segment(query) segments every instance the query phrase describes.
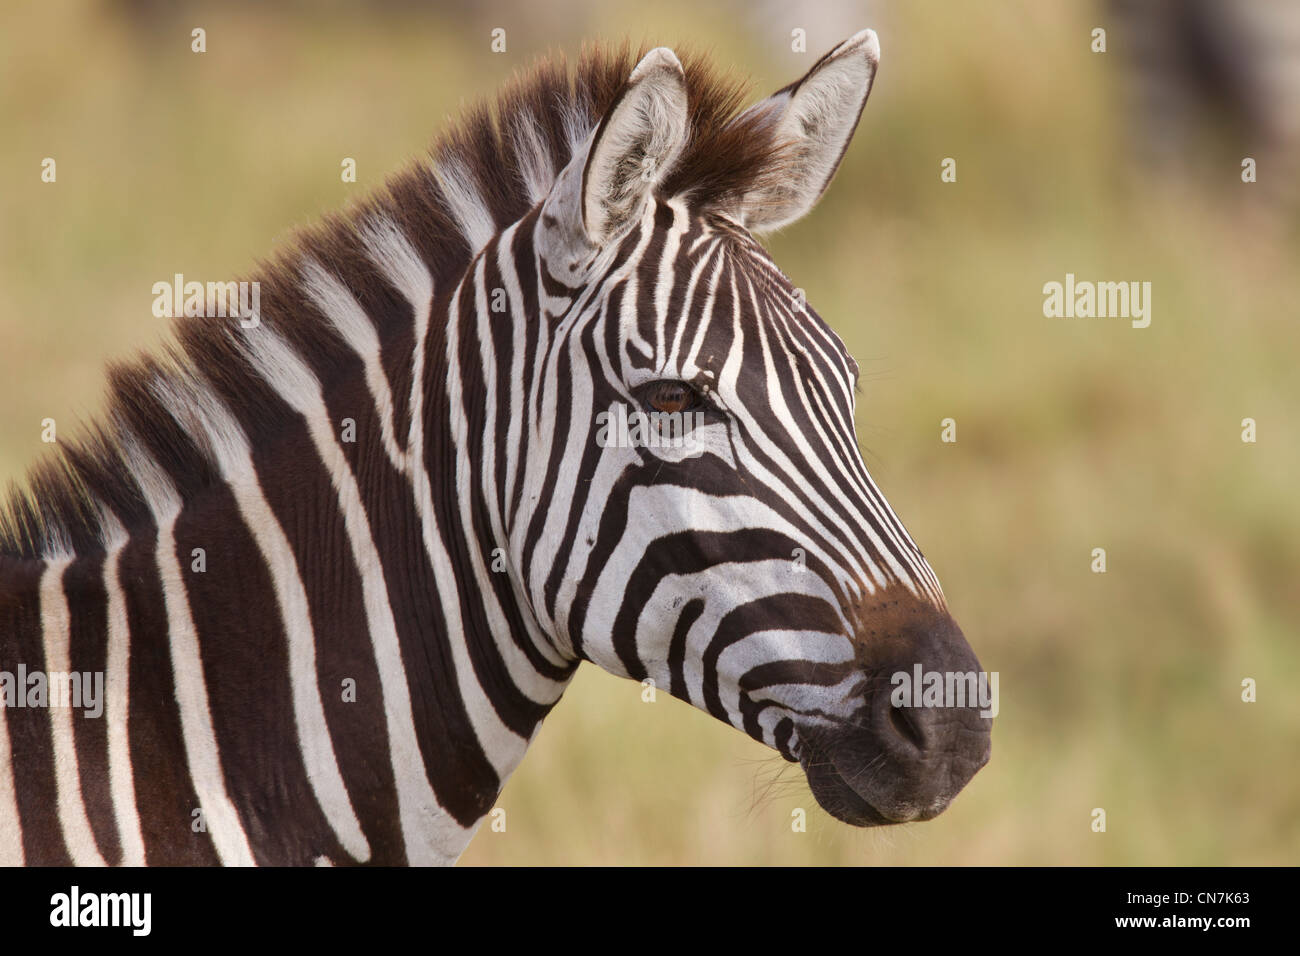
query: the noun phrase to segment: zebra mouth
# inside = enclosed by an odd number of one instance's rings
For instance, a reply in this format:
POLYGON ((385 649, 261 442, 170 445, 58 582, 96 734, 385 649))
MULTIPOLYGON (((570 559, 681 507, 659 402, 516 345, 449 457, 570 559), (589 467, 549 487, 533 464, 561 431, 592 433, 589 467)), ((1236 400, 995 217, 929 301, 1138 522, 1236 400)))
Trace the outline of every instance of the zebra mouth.
POLYGON ((913 821, 928 820, 944 810, 949 801, 945 800, 933 807, 922 809, 904 805, 886 809, 873 803, 862 791, 866 785, 853 785, 864 778, 863 783, 869 783, 870 771, 866 770, 847 776, 838 769, 833 756, 811 747, 804 747, 799 760, 815 799, 824 810, 840 821, 858 827, 886 826, 913 821))
POLYGON ((815 798, 820 806, 838 820, 851 825, 860 827, 881 826, 895 822, 889 820, 853 789, 843 777, 828 763, 802 758, 800 762, 815 798))
POLYGON ((800 736, 798 759, 817 803, 837 820, 858 827, 884 826, 930 820, 943 812, 974 773, 988 760, 987 730, 982 738, 970 733, 971 752, 939 752, 924 756, 902 752, 894 741, 882 741, 860 731, 849 736, 809 726, 800 736))

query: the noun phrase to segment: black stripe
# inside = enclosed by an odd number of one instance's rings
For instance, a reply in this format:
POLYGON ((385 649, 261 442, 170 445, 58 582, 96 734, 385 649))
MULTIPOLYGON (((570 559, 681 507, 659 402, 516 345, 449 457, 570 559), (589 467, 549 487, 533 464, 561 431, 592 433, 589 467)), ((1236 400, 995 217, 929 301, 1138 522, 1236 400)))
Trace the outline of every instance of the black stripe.
MULTIPOLYGON (((102 551, 73 560, 64 573, 63 586, 70 614, 70 669, 75 672, 103 674, 104 697, 107 693, 107 593, 103 578, 105 557, 102 551)), ((109 865, 120 865, 122 858, 122 848, 113 811, 108 760, 108 724, 107 701, 101 698, 102 713, 98 719, 87 717, 85 711, 74 711, 72 723, 83 800, 89 822, 101 855, 109 865)))
MULTIPOLYGON (((12 768, 25 860, 29 865, 66 866, 72 863, 61 831, 57 811, 58 801, 54 762, 51 713, 47 706, 17 706, 4 709, 12 753, 12 768)), ((4 588, 0 595, 0 670, 14 675, 15 693, 26 698, 28 688, 18 683, 20 664, 28 675, 46 670, 42 637, 39 591, 45 563, 0 556, 0 579, 4 588)))

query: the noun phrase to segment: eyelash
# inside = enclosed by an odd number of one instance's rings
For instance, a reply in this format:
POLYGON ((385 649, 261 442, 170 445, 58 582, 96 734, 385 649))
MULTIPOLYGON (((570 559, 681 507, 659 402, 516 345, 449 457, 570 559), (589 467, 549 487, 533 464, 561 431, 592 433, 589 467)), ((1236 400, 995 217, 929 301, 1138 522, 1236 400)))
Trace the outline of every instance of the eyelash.
POLYGON ((634 392, 640 401, 652 410, 661 412, 678 413, 696 410, 703 405, 703 399, 697 390, 687 382, 676 380, 657 380, 638 387, 634 392))

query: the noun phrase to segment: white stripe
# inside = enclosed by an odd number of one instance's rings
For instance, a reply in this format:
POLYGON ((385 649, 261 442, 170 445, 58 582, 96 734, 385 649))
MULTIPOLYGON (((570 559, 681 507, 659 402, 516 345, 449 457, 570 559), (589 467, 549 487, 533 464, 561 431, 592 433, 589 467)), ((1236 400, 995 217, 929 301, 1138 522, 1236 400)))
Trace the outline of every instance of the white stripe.
POLYGON ((361 581, 366 617, 379 674, 403 836, 409 862, 416 865, 447 864, 454 862, 473 832, 462 827, 440 806, 430 785, 415 730, 409 689, 381 563, 355 477, 337 442, 319 384, 314 374, 277 334, 262 324, 248 332, 246 355, 251 364, 291 407, 304 416, 313 442, 331 478, 361 581))
POLYGON ((556 175, 551 163, 550 151, 542 141, 535 117, 529 111, 521 110, 512 119, 511 132, 515 153, 518 161, 520 177, 531 203, 536 204, 545 199, 554 183, 556 175))
POLYGON ((427 266, 399 227, 386 217, 376 216, 367 221, 361 230, 368 254, 380 268, 386 279, 406 297, 413 310, 417 327, 427 321, 434 289, 433 278, 427 266))
MULTIPOLYGON (((99 853, 82 798, 78 762, 74 739, 73 707, 60 705, 51 697, 46 700, 50 720, 57 794, 57 812, 66 847, 75 866, 106 866, 105 862, 99 853)), ((47 687, 52 696, 55 675, 70 675, 70 616, 62 578, 72 559, 68 557, 50 561, 41 577, 39 595, 47 687)))
POLYGON ((253 866, 255 862, 236 809, 226 791, 202 666, 199 644, 175 550, 174 514, 160 523, 156 547, 157 561, 167 614, 172 665, 189 770, 214 846, 223 865, 253 866))
POLYGON ((122 866, 145 866, 146 857, 134 785, 130 751, 129 728, 129 661, 130 635, 124 595, 119 576, 120 546, 106 557, 103 571, 107 602, 108 631, 105 686, 105 718, 107 722, 107 740, 110 789, 122 853, 122 866))
POLYGON ((347 344, 362 360, 365 380, 372 397, 380 425, 382 444, 390 461, 398 471, 406 471, 406 455, 397 444, 394 423, 394 403, 387 376, 380 361, 380 341, 374 325, 348 289, 334 276, 309 257, 301 265, 302 287, 312 301, 339 333, 347 344))
POLYGON ((449 155, 441 158, 433 164, 432 171, 441 189, 445 204, 470 246, 471 253, 475 253, 484 247, 498 231, 486 202, 480 193, 476 179, 458 158, 449 155))
POLYGON ((404 295, 413 310, 414 323, 411 392, 406 398, 410 416, 407 438, 407 463, 409 472, 410 460, 409 451, 420 428, 415 409, 423 389, 423 367, 424 351, 434 291, 433 276, 402 230, 387 217, 377 216, 367 222, 361 231, 368 253, 388 281, 404 295))
POLYGON ((566 103, 559 107, 562 128, 569 147, 569 161, 577 156, 579 152, 589 146, 588 139, 594 131, 594 124, 586 109, 575 103, 566 103))
POLYGON ((174 526, 181 503, 169 478, 124 428, 120 443, 131 474, 135 477, 152 512, 158 529, 155 546, 156 564, 164 594, 173 674, 188 768, 213 844, 223 865, 254 865, 253 855, 236 809, 227 794, 209 703, 197 635, 175 549, 174 526))

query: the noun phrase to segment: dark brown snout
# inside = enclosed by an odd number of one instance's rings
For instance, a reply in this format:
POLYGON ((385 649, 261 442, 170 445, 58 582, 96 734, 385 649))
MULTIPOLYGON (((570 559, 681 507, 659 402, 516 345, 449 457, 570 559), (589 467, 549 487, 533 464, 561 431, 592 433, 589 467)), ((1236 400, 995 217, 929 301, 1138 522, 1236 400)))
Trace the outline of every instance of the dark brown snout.
POLYGON ((869 826, 929 819, 941 813, 990 757, 992 713, 996 712, 996 676, 985 675, 959 627, 946 615, 921 615, 915 622, 894 622, 887 633, 869 633, 858 641, 862 680, 854 691, 856 707, 849 721, 801 725, 799 758, 817 800, 829 813, 852 825, 869 826))

